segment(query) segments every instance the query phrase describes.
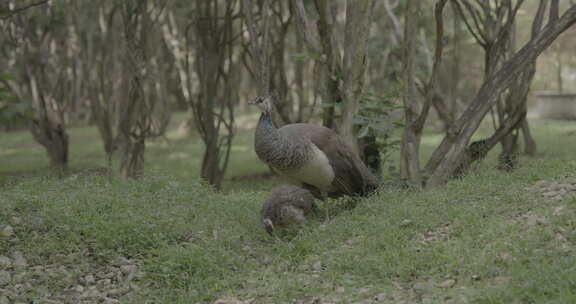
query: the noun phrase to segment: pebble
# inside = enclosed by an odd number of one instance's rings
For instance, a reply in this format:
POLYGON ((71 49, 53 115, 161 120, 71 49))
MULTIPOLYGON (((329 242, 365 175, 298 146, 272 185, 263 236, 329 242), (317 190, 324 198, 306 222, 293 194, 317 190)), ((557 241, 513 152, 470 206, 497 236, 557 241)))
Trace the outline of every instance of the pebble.
POLYGON ((12 264, 12 263, 11 259, 5 256, 0 256, 0 269, 5 268, 9 268, 12 264))
POLYGON ((83 298, 97 298, 102 297, 102 293, 96 289, 95 288, 91 288, 83 293, 80 297, 83 298))
POLYGON ((22 253, 20 251, 16 251, 15 253, 14 251, 13 257, 14 261, 13 262, 14 267, 18 268, 22 267, 26 267, 28 265, 27 261, 24 257, 22 253))
POLYGON ((404 219, 400 224, 401 228, 402 227, 410 226, 412 223, 412 221, 408 219, 404 219))
POLYGON ((6 285, 11 282, 12 278, 10 272, 2 270, 1 272, 0 270, 0 286, 2 286, 6 285))
POLYGON ((120 303, 120 301, 116 299, 112 298, 109 298, 105 297, 103 303, 106 304, 113 304, 120 303))
POLYGON ((381 302, 385 301, 387 299, 388 295, 385 293, 380 293, 376 295, 375 294, 374 300, 381 302))
POLYGON ((76 285, 78 286, 75 286, 73 290, 79 293, 80 293, 84 292, 85 288, 81 285, 76 285))
POLYGON ((0 296, 0 304, 10 304, 10 299, 9 301, 8 297, 4 296, 0 296))
MULTIPOLYGON (((555 216, 559 216, 563 214, 564 206, 558 206, 553 209, 553 215, 555 216)), ((1 266, 1 261, 0 264, 1 266)))
POLYGON ((510 277, 500 276, 494 278, 494 282, 498 285, 501 285, 506 284, 510 281, 510 277))
POLYGON ((84 277, 84 281, 88 284, 94 284, 95 282, 96 281, 94 276, 90 274, 91 275, 88 275, 84 277))
POLYGON ((555 191, 549 191, 542 193, 542 196, 550 198, 551 197, 553 197, 560 194, 558 192, 554 190, 555 191))
POLYGON ((133 273, 137 271, 137 266, 135 265, 122 265, 120 268, 122 272, 122 273, 127 274, 133 273))
POLYGON ((452 279, 448 279, 438 284, 437 286, 441 288, 449 288, 453 287, 456 283, 456 280, 452 279))
POLYGON ((11 226, 7 225, 2 230, 2 235, 5 237, 10 237, 14 235, 14 230, 11 226))
POLYGON ((116 297, 121 296, 129 292, 131 290, 127 287, 122 287, 118 288, 112 289, 107 292, 107 295, 110 296, 116 297))
POLYGON ((422 293, 429 290, 431 287, 431 286, 430 282, 417 282, 419 283, 415 283, 413 287, 413 290, 417 292, 422 293))

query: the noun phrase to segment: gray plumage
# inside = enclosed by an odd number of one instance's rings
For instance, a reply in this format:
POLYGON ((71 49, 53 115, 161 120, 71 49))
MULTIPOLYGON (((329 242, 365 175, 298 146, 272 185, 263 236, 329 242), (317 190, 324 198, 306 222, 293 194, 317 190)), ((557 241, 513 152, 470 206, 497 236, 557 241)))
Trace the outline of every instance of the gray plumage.
POLYGON ((276 227, 284 227, 296 224, 302 224, 306 222, 306 217, 316 209, 314 201, 314 197, 308 190, 292 185, 284 185, 274 188, 271 192, 269 196, 264 203, 261 210, 261 221, 268 233, 271 234, 276 227))
POLYGON ((353 150, 337 133, 330 129, 322 126, 304 123, 290 124, 277 129, 272 121, 271 112, 272 96, 267 97, 260 97, 251 102, 261 107, 262 113, 256 128, 255 141, 255 151, 259 158, 290 183, 300 185, 316 192, 328 193, 330 197, 338 197, 344 195, 354 196, 358 195, 363 196, 372 192, 378 187, 378 181, 353 150))

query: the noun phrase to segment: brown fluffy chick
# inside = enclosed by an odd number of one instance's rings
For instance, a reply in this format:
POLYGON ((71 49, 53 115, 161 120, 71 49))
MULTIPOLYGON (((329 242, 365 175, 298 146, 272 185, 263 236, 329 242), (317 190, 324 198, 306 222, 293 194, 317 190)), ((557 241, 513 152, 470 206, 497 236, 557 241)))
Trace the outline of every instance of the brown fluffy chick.
POLYGON ((269 196, 264 203, 261 212, 261 221, 268 233, 271 234, 276 227, 285 227, 294 224, 302 224, 306 222, 306 216, 317 209, 314 201, 314 197, 310 191, 294 185, 284 185, 274 188, 271 192, 269 196))

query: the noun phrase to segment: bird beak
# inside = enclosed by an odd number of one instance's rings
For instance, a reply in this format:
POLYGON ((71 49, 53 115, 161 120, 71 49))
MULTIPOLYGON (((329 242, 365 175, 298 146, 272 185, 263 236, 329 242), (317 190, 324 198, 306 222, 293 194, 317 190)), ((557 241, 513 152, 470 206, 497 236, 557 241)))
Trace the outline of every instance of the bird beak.
POLYGON ((271 220, 267 218, 267 219, 264 220, 263 223, 268 234, 272 235, 274 228, 274 226, 271 220))

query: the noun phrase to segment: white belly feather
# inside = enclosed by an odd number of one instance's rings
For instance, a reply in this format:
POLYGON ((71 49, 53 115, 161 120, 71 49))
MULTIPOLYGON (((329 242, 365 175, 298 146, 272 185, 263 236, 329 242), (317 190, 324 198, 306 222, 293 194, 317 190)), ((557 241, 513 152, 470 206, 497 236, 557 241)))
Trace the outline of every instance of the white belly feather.
POLYGON ((325 154, 314 145, 313 145, 313 157, 308 162, 298 169, 290 169, 281 171, 277 170, 279 174, 283 177, 290 183, 298 185, 304 183, 312 185, 318 188, 323 192, 330 192, 332 189, 332 182, 334 178, 334 172, 325 154))

